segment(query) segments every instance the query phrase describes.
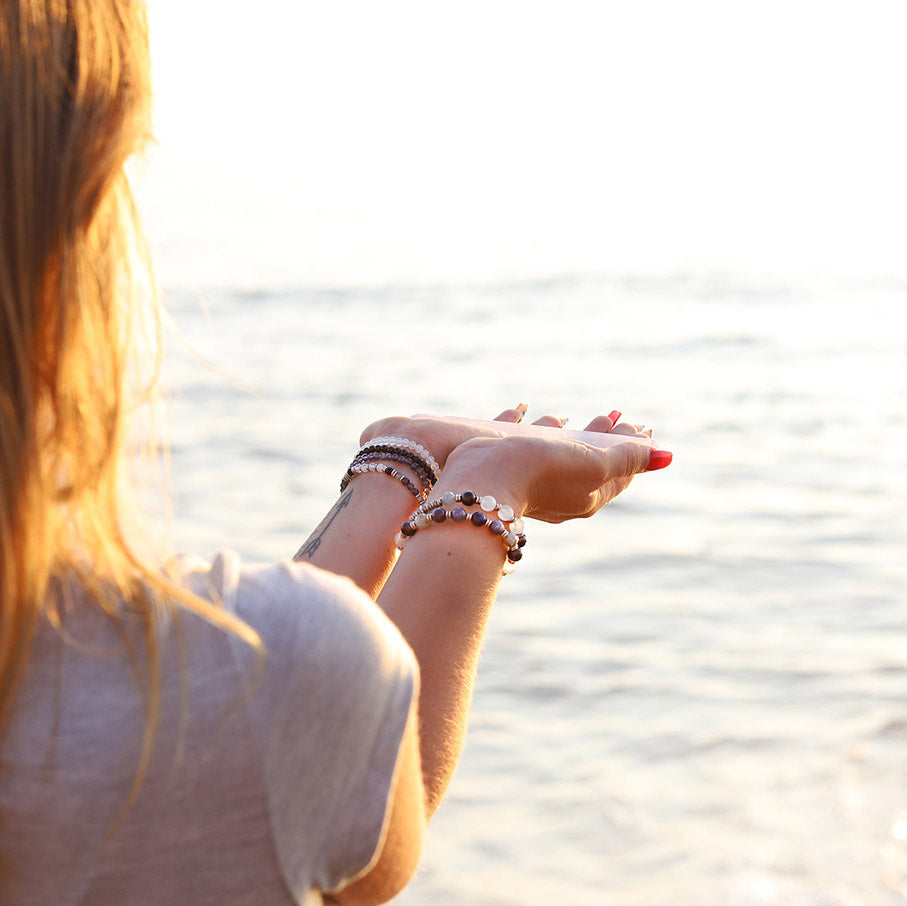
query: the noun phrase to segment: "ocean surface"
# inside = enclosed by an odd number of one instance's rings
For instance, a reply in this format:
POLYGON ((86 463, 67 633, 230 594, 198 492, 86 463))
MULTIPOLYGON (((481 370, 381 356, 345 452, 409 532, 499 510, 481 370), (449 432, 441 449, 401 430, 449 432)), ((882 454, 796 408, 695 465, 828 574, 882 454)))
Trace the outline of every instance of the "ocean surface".
POLYGON ((430 827, 422 867, 398 906, 892 906, 907 903, 907 376, 906 282, 893 279, 757 278, 718 272, 622 273, 522 282, 270 290, 163 287, 172 322, 166 362, 174 547, 209 556, 227 546, 254 560, 291 556, 330 506, 363 426, 380 416, 421 411, 487 417, 523 401, 534 415, 570 416, 570 428, 616 408, 630 421, 648 424, 676 458, 669 470, 646 475, 592 520, 557 526, 530 523, 527 553, 516 573, 504 579, 485 645, 465 752, 448 797, 430 827))

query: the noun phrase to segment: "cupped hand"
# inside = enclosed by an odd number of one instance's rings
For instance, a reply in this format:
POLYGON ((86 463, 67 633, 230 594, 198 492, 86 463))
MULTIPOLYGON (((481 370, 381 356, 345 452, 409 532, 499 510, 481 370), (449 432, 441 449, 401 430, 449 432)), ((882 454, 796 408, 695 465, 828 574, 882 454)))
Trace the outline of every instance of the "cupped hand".
MULTIPOLYGON (((565 437, 561 439, 549 433, 545 436, 526 434, 497 437, 474 437, 460 444, 449 456, 442 480, 446 486, 463 484, 480 493, 491 493, 520 510, 524 515, 552 523, 591 516, 630 485, 634 475, 651 469, 651 455, 656 446, 643 426, 615 422, 617 413, 592 419, 585 431, 604 431, 628 436, 628 441, 604 449, 565 437)), ((563 420, 547 417, 535 423, 556 426, 563 420)))

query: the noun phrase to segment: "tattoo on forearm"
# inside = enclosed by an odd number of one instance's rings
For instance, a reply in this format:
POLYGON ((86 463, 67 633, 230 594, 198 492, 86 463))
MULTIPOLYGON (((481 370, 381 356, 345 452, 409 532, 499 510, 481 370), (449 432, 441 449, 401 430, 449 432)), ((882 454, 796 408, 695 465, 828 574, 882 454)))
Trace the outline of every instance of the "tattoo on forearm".
POLYGON ((341 511, 349 505, 355 489, 350 486, 341 496, 310 537, 300 548, 294 556, 293 560, 311 559, 319 548, 325 534, 341 511))

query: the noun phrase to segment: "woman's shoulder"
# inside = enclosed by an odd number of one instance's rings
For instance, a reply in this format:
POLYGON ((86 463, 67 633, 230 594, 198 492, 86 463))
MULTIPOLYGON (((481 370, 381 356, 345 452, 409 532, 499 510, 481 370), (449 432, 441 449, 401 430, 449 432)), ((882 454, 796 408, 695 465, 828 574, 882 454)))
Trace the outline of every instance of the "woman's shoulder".
POLYGON ((227 550, 218 553, 210 563, 198 558, 180 557, 178 566, 184 584, 194 593, 221 604, 260 634, 269 658, 284 655, 295 658, 301 648, 310 653, 315 649, 330 658, 332 652, 371 651, 382 658, 404 661, 411 659, 410 649, 394 625, 368 596, 350 580, 310 565, 288 560, 271 563, 245 563, 235 551, 227 550))

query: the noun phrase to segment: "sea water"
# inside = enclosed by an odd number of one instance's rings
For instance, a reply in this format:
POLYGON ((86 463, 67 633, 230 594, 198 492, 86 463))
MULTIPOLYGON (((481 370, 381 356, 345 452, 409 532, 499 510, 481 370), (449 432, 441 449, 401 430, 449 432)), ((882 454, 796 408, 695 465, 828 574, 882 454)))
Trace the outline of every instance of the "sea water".
POLYGON ((594 519, 556 526, 530 522, 525 559, 503 583, 483 652, 466 748, 446 800, 430 825, 422 866, 399 906, 665 906, 769 906, 891 906, 907 902, 907 519, 907 366, 907 332, 902 321, 907 285, 894 279, 753 278, 730 272, 566 276, 534 281, 273 289, 164 287, 174 325, 163 380, 168 389, 174 547, 209 556, 223 546, 266 561, 291 555, 332 503, 363 426, 380 416, 425 411, 485 418, 523 401, 534 415, 569 416, 571 428, 617 407, 630 421, 648 424, 676 458, 669 470, 644 475, 594 519))

